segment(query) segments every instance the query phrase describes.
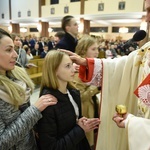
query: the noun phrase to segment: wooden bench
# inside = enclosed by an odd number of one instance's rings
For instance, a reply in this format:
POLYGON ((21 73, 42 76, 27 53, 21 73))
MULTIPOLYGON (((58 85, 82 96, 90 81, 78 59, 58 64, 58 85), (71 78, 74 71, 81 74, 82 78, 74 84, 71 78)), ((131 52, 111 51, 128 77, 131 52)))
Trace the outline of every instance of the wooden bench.
POLYGON ((42 77, 42 72, 38 73, 31 74, 28 76, 32 79, 40 77, 42 77))
POLYGON ((33 80, 35 84, 38 84, 41 80, 42 74, 42 70, 44 59, 40 58, 41 59, 33 59, 28 62, 31 63, 37 66, 38 67, 34 67, 28 68, 26 70, 29 75, 29 77, 33 80))

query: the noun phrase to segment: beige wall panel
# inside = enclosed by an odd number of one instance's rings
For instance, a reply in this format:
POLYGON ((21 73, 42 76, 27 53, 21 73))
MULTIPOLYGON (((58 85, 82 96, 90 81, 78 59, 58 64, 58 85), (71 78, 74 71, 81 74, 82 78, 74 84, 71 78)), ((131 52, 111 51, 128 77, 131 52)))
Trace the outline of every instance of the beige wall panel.
POLYGON ((23 19, 32 18, 38 18, 39 16, 39 5, 38 0, 10 0, 12 1, 11 5, 12 9, 12 19, 18 19, 25 18, 23 19), (30 10, 31 10, 31 15, 29 18, 27 15, 27 11, 30 10), (21 17, 18 18, 18 11, 21 11, 21 17))
POLYGON ((65 3, 63 4, 56 5, 42 6, 42 17, 54 17, 58 16, 71 15, 79 15, 80 13, 80 2, 76 2, 74 7, 74 3, 70 3, 66 5, 65 3), (66 13, 65 15, 64 11, 64 7, 67 6, 69 7, 69 13, 66 13), (50 13, 50 9, 52 8, 55 8, 55 14, 51 15, 50 13))
POLYGON ((98 11, 98 4, 102 1, 97 0, 88 0, 90 1, 85 1, 85 14, 108 14, 112 13, 111 14, 130 12, 142 12, 143 10, 143 0, 125 0, 125 9, 123 10, 118 10, 118 6, 119 0, 111 0, 113 1, 107 0, 103 0, 102 2, 104 3, 104 11, 98 11))
POLYGON ((66 4, 70 3, 70 0, 59 0, 59 4, 66 4))
POLYGON ((45 0, 45 5, 50 5, 50 0, 45 0))

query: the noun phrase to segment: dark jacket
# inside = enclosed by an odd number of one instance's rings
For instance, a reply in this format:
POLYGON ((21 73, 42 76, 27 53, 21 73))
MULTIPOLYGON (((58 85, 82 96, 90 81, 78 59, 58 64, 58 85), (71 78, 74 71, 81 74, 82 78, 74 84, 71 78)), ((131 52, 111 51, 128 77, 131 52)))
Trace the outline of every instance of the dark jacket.
POLYGON ((59 42, 56 46, 56 48, 65 49, 70 51, 75 52, 75 50, 77 43, 77 39, 76 39, 73 37, 68 33, 65 34, 65 35, 59 42))
MULTIPOLYGON (((90 150, 90 147, 88 142, 85 136, 85 132, 84 131, 81 127, 76 124, 76 117, 73 105, 72 104, 69 99, 68 95, 66 94, 61 93, 60 91, 47 88, 44 88, 41 93, 41 95, 50 94, 54 95, 57 98, 58 102, 56 105, 50 106, 45 109, 42 113, 43 117, 38 123, 37 125, 37 129, 39 134, 41 150, 90 150)), ((71 88, 70 93, 77 104, 79 108, 79 119, 81 116, 81 106, 80 95, 78 91, 72 89, 71 88)))
POLYGON ((50 50, 55 49, 55 45, 54 42, 50 41, 49 41, 47 45, 48 45, 48 50, 50 50))
POLYGON ((44 51, 42 53, 41 51, 40 58, 45 58, 45 57, 47 53, 44 51))
POLYGON ((46 42, 42 43, 42 41, 40 41, 38 42, 39 46, 39 49, 40 53, 44 51, 44 47, 43 49, 44 45, 48 45, 47 44, 46 42))
POLYGON ((32 48, 31 52, 33 56, 37 56, 41 54, 39 50, 38 51, 38 55, 36 55, 37 50, 33 49, 32 48))

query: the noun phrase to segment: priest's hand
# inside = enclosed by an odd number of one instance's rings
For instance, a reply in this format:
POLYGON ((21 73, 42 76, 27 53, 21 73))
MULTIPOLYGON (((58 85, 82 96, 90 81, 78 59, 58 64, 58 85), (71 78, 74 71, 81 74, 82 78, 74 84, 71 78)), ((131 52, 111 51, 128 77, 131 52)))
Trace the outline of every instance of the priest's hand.
POLYGON ((121 115, 117 113, 113 116, 112 120, 116 123, 117 126, 121 128, 125 128, 125 122, 126 124, 128 114, 127 113, 123 115, 121 115))
POLYGON ((64 52, 69 55, 71 60, 75 63, 79 65, 87 66, 87 62, 86 59, 81 57, 75 53, 72 52, 67 50, 61 49, 57 49, 59 50, 63 52, 64 52))

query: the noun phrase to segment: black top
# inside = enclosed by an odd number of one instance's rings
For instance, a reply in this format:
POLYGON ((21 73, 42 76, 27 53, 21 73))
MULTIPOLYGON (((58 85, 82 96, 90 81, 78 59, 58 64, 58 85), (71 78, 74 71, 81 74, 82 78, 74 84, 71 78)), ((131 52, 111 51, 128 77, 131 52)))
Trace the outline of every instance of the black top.
POLYGON ((77 43, 77 39, 76 39, 73 37, 68 33, 67 32, 64 36, 59 42, 56 46, 56 48, 65 49, 70 51, 75 52, 75 50, 77 43))
MULTIPOLYGON (((57 98, 58 102, 56 105, 50 106, 45 109, 42 113, 43 117, 38 123, 37 125, 37 129, 39 134, 41 150, 90 150, 90 147, 88 142, 85 136, 85 132, 84 131, 81 127, 76 124, 76 116, 73 105, 72 104, 69 99, 68 94, 64 94, 57 90, 50 89, 46 88, 44 88, 41 93, 41 95, 50 94, 54 95, 57 98)), ((79 119, 81 116, 81 106, 80 95, 78 91, 73 89, 69 89, 70 93, 77 104, 79 108, 79 119)))

